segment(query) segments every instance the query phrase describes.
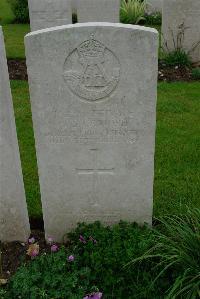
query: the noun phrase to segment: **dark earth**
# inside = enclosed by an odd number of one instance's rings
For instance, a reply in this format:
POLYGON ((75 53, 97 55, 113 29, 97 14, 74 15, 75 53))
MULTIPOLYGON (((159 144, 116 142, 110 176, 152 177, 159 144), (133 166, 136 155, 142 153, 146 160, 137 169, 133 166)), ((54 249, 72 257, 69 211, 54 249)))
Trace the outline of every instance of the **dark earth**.
MULTIPOLYGON (((192 69, 188 67, 184 66, 168 67, 161 61, 160 60, 159 65, 158 80, 161 81, 171 82, 180 81, 185 81, 189 82, 194 80, 192 77, 192 69)), ((23 60, 9 59, 8 62, 8 66, 10 78, 10 80, 26 80, 28 79, 27 72, 26 63, 25 59, 23 60)))

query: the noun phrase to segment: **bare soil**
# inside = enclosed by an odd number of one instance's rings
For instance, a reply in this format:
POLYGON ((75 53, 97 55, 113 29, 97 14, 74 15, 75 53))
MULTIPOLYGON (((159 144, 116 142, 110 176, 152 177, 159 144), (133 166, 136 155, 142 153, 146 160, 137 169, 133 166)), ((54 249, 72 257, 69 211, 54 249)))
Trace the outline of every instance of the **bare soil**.
MULTIPOLYGON (((192 77, 192 68, 191 68, 184 66, 178 67, 180 66, 170 67, 166 66, 161 60, 159 63, 158 80, 161 81, 171 82, 182 81, 190 82, 191 81, 195 81, 192 77)), ((10 78, 10 80, 28 80, 26 63, 25 59, 23 60, 9 59, 8 62, 8 66, 10 78)))

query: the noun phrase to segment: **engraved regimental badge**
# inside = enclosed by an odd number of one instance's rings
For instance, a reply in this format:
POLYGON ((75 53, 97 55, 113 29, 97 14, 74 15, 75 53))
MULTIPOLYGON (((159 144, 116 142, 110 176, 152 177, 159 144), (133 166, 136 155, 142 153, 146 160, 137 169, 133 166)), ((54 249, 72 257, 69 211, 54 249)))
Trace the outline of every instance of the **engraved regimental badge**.
POLYGON ((90 102, 96 101, 104 98, 110 95, 114 91, 117 86, 120 76, 120 64, 118 59, 115 54, 100 42, 94 39, 93 34, 90 39, 85 41, 72 51, 69 55, 65 61, 64 66, 64 78, 68 86, 73 93, 82 98, 90 102))

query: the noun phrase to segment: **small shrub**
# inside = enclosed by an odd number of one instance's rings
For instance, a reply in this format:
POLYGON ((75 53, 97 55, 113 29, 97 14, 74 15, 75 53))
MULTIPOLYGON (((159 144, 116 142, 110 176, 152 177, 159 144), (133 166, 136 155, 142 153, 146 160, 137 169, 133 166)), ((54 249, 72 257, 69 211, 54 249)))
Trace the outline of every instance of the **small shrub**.
POLYGON ((122 0, 121 4, 120 13, 121 22, 124 23, 134 24, 138 24, 140 21, 145 20, 145 16, 146 6, 147 6, 146 1, 136 0, 122 0))
POLYGON ((192 78, 196 80, 200 80, 200 68, 199 67, 197 68, 192 69, 192 78))
POLYGON ((178 49, 164 54, 163 60, 167 66, 190 66, 191 64, 191 63, 190 59, 188 55, 184 50, 178 49))
POLYGON ((162 14, 160 12, 156 12, 151 14, 146 14, 145 17, 145 24, 153 26, 151 25, 161 25, 162 23, 162 14))
POLYGON ((29 13, 28 4, 28 0, 9 0, 11 4, 12 9, 15 17, 15 20, 13 20, 17 23, 29 23, 29 13))

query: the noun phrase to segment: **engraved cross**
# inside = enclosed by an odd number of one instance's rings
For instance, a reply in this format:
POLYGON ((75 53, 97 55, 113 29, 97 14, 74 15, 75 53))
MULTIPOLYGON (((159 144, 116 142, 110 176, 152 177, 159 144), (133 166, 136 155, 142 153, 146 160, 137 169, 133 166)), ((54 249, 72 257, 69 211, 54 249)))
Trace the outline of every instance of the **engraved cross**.
POLYGON ((91 204, 94 205, 95 205, 97 201, 98 195, 97 184, 98 186, 98 176, 101 175, 113 175, 114 173, 114 169, 116 168, 102 167, 98 167, 98 149, 91 149, 90 152, 91 150, 93 165, 94 165, 93 168, 76 168, 76 170, 79 175, 92 175, 92 187, 91 204))

